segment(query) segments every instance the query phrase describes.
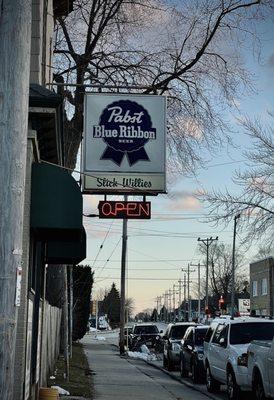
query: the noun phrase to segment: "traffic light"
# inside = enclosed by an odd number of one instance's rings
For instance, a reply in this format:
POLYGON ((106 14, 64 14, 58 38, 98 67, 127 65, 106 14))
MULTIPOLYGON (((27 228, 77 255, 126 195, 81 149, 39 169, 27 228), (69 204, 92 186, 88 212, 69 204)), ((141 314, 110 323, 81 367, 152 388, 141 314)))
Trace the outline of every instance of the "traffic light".
POLYGON ((226 309, 226 305, 224 300, 222 295, 219 300, 219 309, 223 310, 226 309))

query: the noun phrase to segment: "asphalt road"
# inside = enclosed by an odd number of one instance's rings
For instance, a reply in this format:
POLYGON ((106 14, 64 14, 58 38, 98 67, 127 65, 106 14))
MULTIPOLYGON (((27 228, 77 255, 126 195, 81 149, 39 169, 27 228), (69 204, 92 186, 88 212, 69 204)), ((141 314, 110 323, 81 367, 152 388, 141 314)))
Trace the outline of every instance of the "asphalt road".
MULTIPOLYGON (((94 400, 145 400, 204 400, 209 398, 207 392, 203 393, 199 390, 173 378, 171 374, 167 374, 160 369, 141 360, 137 360, 126 357, 120 357, 117 346, 117 336, 105 333, 98 336, 100 340, 94 338, 94 335, 86 335, 81 342, 84 345, 90 368, 93 372, 93 378, 95 393, 94 400)), ((224 399, 223 393, 217 396, 209 396, 214 399, 224 399)))

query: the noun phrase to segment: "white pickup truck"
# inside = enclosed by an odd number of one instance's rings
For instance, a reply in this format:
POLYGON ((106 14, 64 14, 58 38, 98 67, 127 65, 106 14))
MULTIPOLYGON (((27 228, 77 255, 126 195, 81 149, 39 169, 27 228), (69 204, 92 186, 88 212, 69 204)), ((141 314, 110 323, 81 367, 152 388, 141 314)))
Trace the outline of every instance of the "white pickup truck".
POLYGON ((252 341, 248 348, 248 380, 250 387, 253 391, 255 395, 256 400, 261 400, 267 398, 274 398, 274 337, 271 341, 252 341))

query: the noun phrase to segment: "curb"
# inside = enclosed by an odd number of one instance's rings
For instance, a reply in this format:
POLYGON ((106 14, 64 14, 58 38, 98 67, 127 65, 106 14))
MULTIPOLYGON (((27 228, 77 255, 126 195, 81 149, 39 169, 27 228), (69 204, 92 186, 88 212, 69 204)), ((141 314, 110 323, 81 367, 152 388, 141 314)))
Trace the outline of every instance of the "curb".
POLYGON ((214 400, 220 400, 220 397, 215 396, 215 395, 210 393, 205 389, 200 388, 189 382, 185 381, 178 377, 174 375, 170 372, 165 369, 164 368, 154 364, 151 362, 143 360, 144 361, 149 365, 159 370, 160 370, 171 377, 172 379, 177 381, 186 386, 214 400))

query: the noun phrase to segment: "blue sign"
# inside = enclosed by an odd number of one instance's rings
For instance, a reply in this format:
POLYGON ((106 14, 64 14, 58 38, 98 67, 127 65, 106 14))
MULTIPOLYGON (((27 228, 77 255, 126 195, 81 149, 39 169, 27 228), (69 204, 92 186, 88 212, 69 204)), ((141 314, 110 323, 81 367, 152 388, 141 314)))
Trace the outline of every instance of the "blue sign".
POLYGON ((98 125, 93 126, 92 134, 94 138, 103 139, 107 146, 100 159, 107 159, 111 160, 116 164, 120 166, 125 155, 131 167, 140 160, 151 162, 144 147, 147 142, 156 139, 156 129, 152 127, 152 123, 151 118, 147 110, 141 105, 136 102, 128 100, 119 100, 108 105, 102 112, 98 125))

